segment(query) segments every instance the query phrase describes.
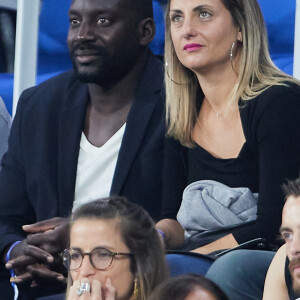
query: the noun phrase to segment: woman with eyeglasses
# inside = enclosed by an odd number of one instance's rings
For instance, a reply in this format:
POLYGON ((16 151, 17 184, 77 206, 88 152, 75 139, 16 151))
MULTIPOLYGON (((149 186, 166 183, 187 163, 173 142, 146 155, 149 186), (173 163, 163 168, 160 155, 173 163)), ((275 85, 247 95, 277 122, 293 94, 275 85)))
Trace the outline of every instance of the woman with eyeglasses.
POLYGON ((148 214, 142 208, 118 196, 94 201, 82 206, 75 211, 71 219, 70 238, 70 247, 62 253, 63 262, 69 271, 69 281, 67 293, 67 300, 83 299, 104 300, 127 300, 131 299, 146 300, 150 292, 161 282, 165 279, 167 272, 162 243, 152 220, 148 214))

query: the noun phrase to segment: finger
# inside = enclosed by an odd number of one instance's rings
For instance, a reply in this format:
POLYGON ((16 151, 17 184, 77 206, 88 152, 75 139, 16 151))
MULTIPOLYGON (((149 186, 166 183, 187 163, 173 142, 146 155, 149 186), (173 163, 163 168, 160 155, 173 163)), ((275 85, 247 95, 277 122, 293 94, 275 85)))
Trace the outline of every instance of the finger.
POLYGON ((62 251, 66 248, 68 243, 68 239, 65 238, 68 237, 68 233, 69 231, 67 223, 65 223, 58 226, 54 229, 52 230, 46 231, 42 233, 31 234, 27 236, 26 240, 28 244, 37 246, 37 247, 41 248, 50 253, 57 253, 62 251))
POLYGON ((35 258, 42 262, 49 263, 50 263, 54 262, 54 258, 50 253, 45 250, 33 245, 28 245, 28 247, 24 249, 24 253, 26 256, 30 256, 35 258))
POLYGON ((34 223, 34 224, 25 225, 22 227, 24 231, 28 232, 29 233, 38 233, 53 229, 57 226, 63 222, 66 222, 66 219, 62 218, 56 218, 58 217, 49 219, 34 223))
POLYGON ((116 289, 112 284, 112 282, 110 278, 107 278, 105 284, 105 293, 106 295, 105 300, 115 300, 116 293, 116 289))
POLYGON ((77 291, 78 287, 80 284, 80 282, 78 281, 74 281, 72 286, 70 287, 68 292, 67 295, 67 299, 65 300, 74 300, 79 299, 78 294, 77 296, 77 291))
POLYGON ((18 276, 12 277, 10 278, 10 282, 19 283, 23 282, 27 282, 33 279, 32 275, 28 272, 27 272, 23 274, 18 276))
POLYGON ((44 280, 58 281, 66 283, 67 281, 67 279, 61 274, 57 272, 49 270, 45 265, 42 265, 38 264, 36 265, 30 265, 26 268, 31 275, 38 280, 44 280))
POLYGON ((104 299, 102 297, 102 287, 100 281, 96 280, 93 280, 91 284, 91 300, 100 300, 104 299))
POLYGON ((17 258, 9 261, 5 264, 5 266, 7 269, 22 268, 23 268, 31 264, 37 263, 38 261, 37 259, 29 256, 21 256, 17 258))
POLYGON ((46 245, 50 245, 55 243, 56 241, 56 235, 54 232, 54 230, 50 230, 42 233, 37 233, 28 235, 26 239, 26 240, 28 244, 40 247, 46 245))

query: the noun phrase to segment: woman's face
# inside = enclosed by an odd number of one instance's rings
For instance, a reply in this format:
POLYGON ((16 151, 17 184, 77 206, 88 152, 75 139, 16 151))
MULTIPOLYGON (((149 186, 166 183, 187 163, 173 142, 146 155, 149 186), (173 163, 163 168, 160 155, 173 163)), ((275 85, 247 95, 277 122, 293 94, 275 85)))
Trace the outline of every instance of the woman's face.
POLYGON ((225 7, 221 0, 171 0, 169 16, 170 20, 170 30, 173 43, 178 58, 182 64, 193 71, 214 71, 219 72, 223 68, 231 67, 230 58, 232 43, 242 39, 238 29, 234 25, 230 12, 225 7))
MULTIPOLYGON (((130 253, 129 249, 122 240, 121 234, 119 229, 118 220, 113 219, 109 220, 79 219, 71 226, 70 241, 70 248, 75 248, 79 249, 83 252, 89 252, 98 247, 105 248, 113 252, 117 252, 130 253)), ((116 299, 121 300, 129 300, 133 292, 134 281, 134 277, 130 270, 130 257, 121 255, 119 256, 115 256, 110 267, 105 270, 96 270, 91 264, 88 255, 85 255, 80 268, 70 272, 73 281, 77 280, 81 281, 83 279, 90 282, 95 279, 101 282, 103 286, 107 278, 111 279, 113 285, 116 289, 116 299)))

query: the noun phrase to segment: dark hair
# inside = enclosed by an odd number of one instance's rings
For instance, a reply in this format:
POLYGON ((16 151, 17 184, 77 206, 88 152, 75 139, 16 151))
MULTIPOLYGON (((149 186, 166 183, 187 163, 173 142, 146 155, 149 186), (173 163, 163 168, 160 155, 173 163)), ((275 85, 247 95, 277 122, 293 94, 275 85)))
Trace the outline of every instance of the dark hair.
POLYGON ((297 179, 289 181, 287 181, 287 183, 282 185, 282 188, 285 194, 285 199, 286 199, 290 196, 299 197, 300 195, 300 177, 297 178, 297 179))
POLYGON ((225 293, 212 281, 200 275, 192 274, 187 274, 177 277, 168 279, 156 288, 148 300, 183 300, 191 293, 197 289, 205 290, 214 296, 216 300, 229 300, 225 293))
POLYGON ((74 213, 71 219, 71 225, 79 219, 109 219, 107 220, 116 219, 119 223, 119 227, 123 241, 129 249, 133 256, 131 263, 131 273, 136 276, 138 287, 138 291, 137 300, 146 300, 151 291, 161 282, 167 277, 167 270, 163 247, 162 243, 153 221, 147 212, 140 206, 130 202, 121 197, 109 197, 90 202, 78 208, 74 213))
POLYGON ((146 18, 153 18, 153 7, 152 0, 127 0, 132 2, 131 3, 131 4, 133 11, 137 17, 139 21, 146 18))

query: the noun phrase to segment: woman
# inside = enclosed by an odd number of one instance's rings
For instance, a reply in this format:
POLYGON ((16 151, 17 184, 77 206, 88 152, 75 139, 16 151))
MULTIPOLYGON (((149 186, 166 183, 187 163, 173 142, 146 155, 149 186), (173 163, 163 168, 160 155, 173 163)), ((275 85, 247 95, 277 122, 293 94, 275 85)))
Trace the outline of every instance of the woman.
MULTIPOLYGON (((286 180, 298 177, 300 162, 300 91, 299 82, 277 69, 270 58, 264 21, 257 0, 169 0, 166 12, 165 78, 166 84, 166 106, 169 138, 166 144, 164 208, 164 219, 157 225, 170 236, 174 231, 168 220, 174 219, 180 206, 183 192, 188 185, 201 180, 209 180, 216 184, 223 184, 232 188, 248 188, 254 193, 258 193, 257 211, 248 222, 232 223, 217 228, 208 226, 203 235, 197 241, 200 253, 206 253, 225 248, 231 248, 249 240, 260 237, 264 238, 271 243, 275 243, 280 223, 283 196, 279 186, 286 180)), ((199 212, 197 222, 206 218, 206 214, 199 212)), ((190 214, 194 212, 194 207, 189 207, 190 214)))
POLYGON ((228 300, 228 299, 224 292, 214 283, 208 279, 200 275, 190 274, 177 277, 168 279, 157 287, 151 295, 150 300, 228 300))
POLYGON ((166 265, 161 240, 150 217, 142 208, 119 197, 112 197, 94 201, 80 207, 74 213, 71 221, 70 238, 70 248, 65 250, 62 255, 65 266, 69 269, 70 284, 67 293, 67 299, 71 300, 78 299, 127 300, 132 299, 145 300, 149 294, 166 276, 166 265))

